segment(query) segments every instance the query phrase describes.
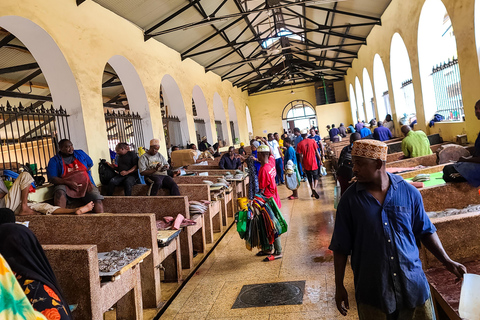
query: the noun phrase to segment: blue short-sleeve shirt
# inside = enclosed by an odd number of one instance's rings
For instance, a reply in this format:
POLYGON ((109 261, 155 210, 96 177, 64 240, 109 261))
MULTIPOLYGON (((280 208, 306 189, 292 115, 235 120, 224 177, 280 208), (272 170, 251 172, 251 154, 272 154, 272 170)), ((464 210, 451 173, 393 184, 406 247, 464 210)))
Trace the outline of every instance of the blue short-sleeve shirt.
POLYGON ((401 177, 388 173, 391 183, 384 202, 382 206, 365 188, 364 184, 356 183, 343 194, 338 206, 334 230, 329 250, 347 255, 351 254, 351 263, 354 274, 355 289, 357 302, 367 304, 382 310, 389 315, 399 308, 413 308, 423 304, 429 296, 429 286, 423 271, 416 240, 424 234, 432 234, 437 231, 424 210, 422 198, 418 190, 406 182, 401 177))

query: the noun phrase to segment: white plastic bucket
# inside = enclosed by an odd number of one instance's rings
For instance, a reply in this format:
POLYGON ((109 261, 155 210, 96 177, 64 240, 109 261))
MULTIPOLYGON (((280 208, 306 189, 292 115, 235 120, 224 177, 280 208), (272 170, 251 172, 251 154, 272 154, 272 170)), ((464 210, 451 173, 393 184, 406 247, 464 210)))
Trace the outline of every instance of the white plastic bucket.
POLYGON ((463 282, 461 292, 459 309, 459 313, 460 317, 466 320, 480 320, 480 275, 472 274, 464 274, 463 282))

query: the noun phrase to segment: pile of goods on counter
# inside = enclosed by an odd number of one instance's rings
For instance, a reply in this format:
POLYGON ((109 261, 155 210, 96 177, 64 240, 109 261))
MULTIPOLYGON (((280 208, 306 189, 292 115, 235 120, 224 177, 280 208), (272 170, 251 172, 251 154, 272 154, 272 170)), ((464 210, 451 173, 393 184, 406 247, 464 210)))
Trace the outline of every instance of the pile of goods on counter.
POLYGON ((480 205, 476 204, 477 205, 470 205, 465 208, 461 209, 458 209, 450 208, 440 212, 427 212, 427 215, 431 218, 439 218, 449 216, 462 214, 467 213, 480 212, 480 205))
POLYGON ((157 230, 168 230, 172 229, 179 230, 180 228, 189 226, 196 225, 196 222, 190 219, 186 219, 182 214, 178 214, 176 218, 174 218, 170 216, 166 216, 161 220, 157 220, 156 223, 157 230))
POLYGON ((218 178, 216 183, 208 180, 204 180, 203 183, 207 184, 212 188, 217 188, 215 187, 222 188, 228 188, 230 185, 230 183, 223 178, 218 178))
POLYGON ((229 173, 231 172, 226 172, 224 176, 225 176, 225 179, 234 180, 240 180, 244 178, 248 174, 240 170, 237 170, 236 169, 235 174, 229 173))
POLYGON ((142 255, 150 249, 144 248, 146 247, 130 248, 128 247, 120 251, 114 250, 108 252, 98 253, 99 272, 103 273, 110 273, 118 271, 142 255))
POLYGON ((198 214, 205 214, 208 209, 208 207, 210 203, 210 201, 204 200, 200 201, 189 201, 189 211, 191 215, 198 214))

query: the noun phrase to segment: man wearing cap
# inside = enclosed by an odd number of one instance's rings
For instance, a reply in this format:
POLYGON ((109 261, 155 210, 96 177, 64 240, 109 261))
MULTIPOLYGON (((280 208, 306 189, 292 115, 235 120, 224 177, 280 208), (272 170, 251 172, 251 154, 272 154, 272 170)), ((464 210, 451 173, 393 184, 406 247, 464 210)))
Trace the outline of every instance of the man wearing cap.
POLYGON ((147 152, 140 157, 138 163, 140 174, 145 177, 146 182, 150 185, 149 196, 156 196, 160 188, 164 188, 170 190, 170 195, 175 196, 180 195, 179 188, 173 179, 167 174, 167 170, 169 167, 167 160, 159 153, 160 143, 159 139, 152 139, 150 142, 150 147, 147 152))
POLYGON ((240 149, 239 147, 238 154, 243 158, 247 157, 246 156, 246 152, 244 148, 245 145, 242 141, 240 144, 240 149))
POLYGON ((459 278, 467 271, 464 266, 451 260, 444 250, 433 225, 424 210, 422 198, 418 190, 398 176, 386 172, 387 146, 384 142, 373 140, 356 140, 352 147, 353 171, 357 181, 342 196, 338 206, 332 239, 329 248, 334 254, 336 292, 335 297, 337 308, 342 315, 346 315, 349 307, 348 295, 343 283, 348 254, 351 255, 351 264, 354 276, 355 294, 360 320, 394 319, 425 320, 434 320, 435 316, 428 283, 419 258, 418 239, 451 272, 459 278))
POLYGON ((299 173, 304 180, 306 181, 306 179, 307 179, 303 170, 302 164, 300 160, 300 155, 298 151, 297 150, 297 146, 304 138, 302 137, 300 129, 296 127, 295 129, 294 127, 294 137, 295 135, 294 142, 294 146, 296 153, 298 167, 299 173))
POLYGON ((254 165, 256 170, 257 177, 258 175, 258 173, 261 166, 260 162, 258 160, 258 152, 257 150, 260 145, 260 142, 259 142, 254 139, 253 138, 250 142, 252 153, 250 156, 254 161, 254 165))
MULTIPOLYGON (((272 148, 264 138, 256 137, 264 143, 257 148, 258 154, 258 159, 261 164, 258 176, 259 190, 267 198, 273 197, 274 200, 279 208, 281 208, 281 202, 279 197, 275 179, 277 174, 275 169, 276 163, 272 148)), ((277 236, 274 241, 273 246, 268 251, 260 251, 256 256, 268 256, 263 260, 267 262, 282 258, 282 249, 279 236, 277 236)))
MULTIPOLYGON (((201 142, 198 145, 198 149, 202 152, 209 150, 211 147, 211 145, 207 142, 207 138, 208 137, 204 136, 201 138, 201 142)), ((213 152, 212 153, 213 155, 213 152)))
POLYGON ((267 136, 268 140, 267 142, 270 147, 271 147, 275 159, 277 176, 276 176, 275 180, 277 184, 284 184, 283 167, 283 155, 280 148, 278 141, 274 139, 274 135, 270 132, 267 136))
POLYGON ((343 123, 340 123, 340 126, 338 128, 339 133, 342 138, 346 137, 347 131, 347 130, 343 123))
POLYGON ((411 158, 429 155, 433 153, 430 147, 430 143, 428 137, 424 132, 420 130, 414 131, 408 125, 404 125, 400 128, 405 137, 402 141, 401 146, 404 154, 406 158, 411 158))
POLYGON ((300 161, 303 165, 304 170, 311 187, 312 191, 311 197, 320 198, 316 190, 318 182, 318 172, 319 166, 316 164, 318 163, 322 164, 321 160, 321 156, 318 151, 318 146, 315 140, 310 139, 306 139, 307 131, 303 129, 302 134, 303 140, 299 143, 297 147, 297 151, 300 155, 300 161))

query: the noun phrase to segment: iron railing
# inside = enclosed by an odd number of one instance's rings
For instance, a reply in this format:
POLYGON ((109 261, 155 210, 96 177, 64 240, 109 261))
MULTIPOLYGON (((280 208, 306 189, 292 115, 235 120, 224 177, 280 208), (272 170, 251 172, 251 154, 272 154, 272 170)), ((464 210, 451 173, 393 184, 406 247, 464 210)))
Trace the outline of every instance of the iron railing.
POLYGON ((108 111, 104 115, 106 124, 109 149, 114 151, 117 144, 123 142, 130 145, 132 151, 136 151, 138 147, 144 147, 144 140, 142 124, 142 119, 138 113, 132 113, 123 111, 121 112, 112 112, 108 111))
POLYGON ((184 148, 182 141, 182 137, 181 124, 179 118, 175 116, 164 116, 162 118, 167 148, 169 148, 173 146, 177 146, 182 149, 184 148))
POLYGON ((432 68, 432 77, 437 108, 436 113, 441 114, 447 120, 462 120, 464 114, 461 84, 459 68, 458 63, 458 59, 454 59, 451 61, 449 60, 438 65, 432 68))
POLYGON ((42 105, 39 109, 31 105, 25 108, 20 102, 18 107, 12 107, 7 100, 6 106, 0 105, 0 122, 1 164, 1 169, 8 169, 18 172, 22 165, 30 166, 34 176, 46 176, 46 169, 49 159, 55 155, 58 151, 58 141, 62 139, 70 139, 68 119, 69 116, 63 108, 56 109, 52 107, 46 108, 42 105))

